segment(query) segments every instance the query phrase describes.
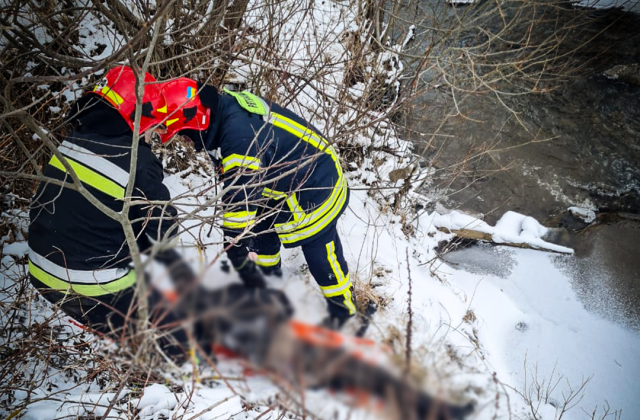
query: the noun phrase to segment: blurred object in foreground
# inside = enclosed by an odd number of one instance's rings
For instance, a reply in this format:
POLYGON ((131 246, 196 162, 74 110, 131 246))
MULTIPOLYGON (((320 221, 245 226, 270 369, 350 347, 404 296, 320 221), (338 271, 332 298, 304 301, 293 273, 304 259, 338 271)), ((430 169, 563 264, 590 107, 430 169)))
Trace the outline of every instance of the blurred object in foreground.
POLYGON ((201 322, 211 348, 219 354, 222 349, 227 355, 229 350, 248 360, 256 367, 276 375, 301 392, 304 387, 320 387, 378 399, 392 418, 407 420, 429 419, 438 420, 454 420, 466 418, 473 410, 473 405, 457 406, 435 398, 417 388, 394 372, 388 358, 388 352, 380 345, 370 340, 347 336, 331 330, 291 320, 292 308, 285 295, 281 291, 265 289, 250 289, 240 285, 233 285, 210 293, 208 297, 209 303, 201 322))

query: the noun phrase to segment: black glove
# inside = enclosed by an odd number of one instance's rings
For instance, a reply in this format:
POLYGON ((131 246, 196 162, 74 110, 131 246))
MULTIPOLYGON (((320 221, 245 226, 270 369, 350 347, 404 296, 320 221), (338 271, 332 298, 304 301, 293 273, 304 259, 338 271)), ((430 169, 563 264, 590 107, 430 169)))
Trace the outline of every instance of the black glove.
POLYGON ((264 277, 260 270, 258 270, 257 266, 254 262, 247 259, 240 268, 237 268, 237 271, 245 286, 249 288, 266 288, 266 283, 264 277))
POLYGON ((241 241, 229 247, 229 241, 225 238, 225 248, 227 248, 227 256, 235 270, 237 271, 245 286, 252 288, 265 288, 266 284, 264 277, 258 268, 255 262, 248 258, 250 251, 253 247, 253 238, 245 238, 241 241))

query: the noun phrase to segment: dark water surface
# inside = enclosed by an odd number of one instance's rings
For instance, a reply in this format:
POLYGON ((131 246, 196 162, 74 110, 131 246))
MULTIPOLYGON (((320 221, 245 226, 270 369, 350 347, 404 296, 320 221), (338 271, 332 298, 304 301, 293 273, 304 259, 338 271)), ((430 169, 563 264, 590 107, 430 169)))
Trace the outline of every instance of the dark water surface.
MULTIPOLYGON (((448 89, 435 88, 422 98, 410 120, 411 126, 418 134, 407 134, 415 143, 416 149, 436 171, 437 187, 448 188, 445 206, 482 214, 491 225, 508 209, 535 217, 546 226, 557 227, 570 206, 586 207, 601 212, 622 212, 640 214, 640 86, 627 80, 613 80, 603 74, 614 65, 640 63, 640 16, 629 14, 615 17, 616 24, 593 17, 594 24, 602 34, 590 49, 594 56, 585 55, 585 69, 555 86, 550 92, 504 97, 501 102, 493 95, 470 95, 458 98, 462 115, 452 116, 452 98, 448 89)), ((640 220, 627 219, 594 227, 572 237, 576 255, 571 257, 559 256, 554 260, 572 279, 572 283, 586 309, 640 330, 640 220)), ((448 259, 470 271, 487 270, 498 275, 505 266, 487 267, 483 256, 488 250, 453 252, 448 259)))

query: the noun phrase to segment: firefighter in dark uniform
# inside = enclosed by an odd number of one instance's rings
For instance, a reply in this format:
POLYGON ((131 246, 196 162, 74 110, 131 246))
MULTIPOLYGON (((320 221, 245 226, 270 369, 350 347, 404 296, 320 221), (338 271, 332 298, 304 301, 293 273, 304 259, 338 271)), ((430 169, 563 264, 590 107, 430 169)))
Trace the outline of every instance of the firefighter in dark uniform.
MULTIPOLYGON (((121 224, 107 216, 77 191, 53 183, 41 182, 33 199, 30 215, 29 240, 29 267, 31 282, 50 301, 61 307, 67 314, 98 331, 124 328, 133 303, 136 277, 131 267, 130 253, 121 224)), ((73 106, 71 118, 76 126, 59 147, 63 159, 53 156, 44 170, 44 176, 68 183, 73 182, 62 162, 66 160, 90 195, 115 212, 121 212, 127 186, 130 181, 130 166, 135 105, 135 75, 129 67, 121 66, 109 71, 101 83, 73 106)), ((140 250, 149 250, 154 242, 170 240, 177 233, 174 226, 176 211, 172 206, 148 205, 132 205, 129 215, 140 250)), ((132 197, 150 201, 165 201, 171 198, 163 182, 163 170, 160 162, 153 154, 149 146, 140 139, 132 197)), ((170 268, 170 274, 177 287, 188 288, 195 278, 190 268, 175 251, 169 249, 158 253, 157 258, 170 268)), ((151 110, 162 107, 162 96, 156 84, 146 84, 139 134, 155 126, 157 122, 151 110)), ((160 326, 174 323, 177 314, 170 311, 157 311, 159 318, 150 320, 160 326)), ((159 292, 154 290, 149 297, 152 309, 161 306, 159 292)), ((186 340, 184 332, 177 331, 172 335, 183 345, 186 340)), ((167 345, 168 353, 181 353, 180 345, 167 345)), ((145 76, 145 83, 156 82, 148 72, 145 76)))
POLYGON ((329 316, 325 321, 326 326, 337 328, 356 313, 353 289, 336 226, 337 221, 348 205, 349 191, 335 148, 311 124, 287 109, 247 92, 221 94, 212 86, 199 84, 191 79, 181 78, 163 83, 161 88, 166 102, 166 131, 160 138, 167 142, 176 132, 193 140, 197 150, 206 149, 220 170, 225 186, 223 224, 228 258, 246 285, 263 287, 265 283, 261 273, 281 275, 280 247, 301 247, 311 273, 319 285, 328 303, 329 316))

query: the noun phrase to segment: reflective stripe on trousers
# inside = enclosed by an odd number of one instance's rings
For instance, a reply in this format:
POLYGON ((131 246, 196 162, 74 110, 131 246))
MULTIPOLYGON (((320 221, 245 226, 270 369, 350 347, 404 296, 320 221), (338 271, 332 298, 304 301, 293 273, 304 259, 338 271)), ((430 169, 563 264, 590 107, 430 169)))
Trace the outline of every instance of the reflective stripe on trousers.
MULTIPOLYGON (((329 312, 336 316, 344 318, 355 314, 356 308, 347 264, 344 258, 341 242, 334 223, 324 232, 301 246, 303 252, 310 271, 327 300, 329 312)), ((271 228, 277 215, 273 212, 271 215, 262 219, 255 227, 254 231, 256 235, 251 251, 258 253, 257 264, 267 268, 271 264, 279 267, 281 242, 279 237, 271 228)), ((242 254, 240 258, 244 260, 247 254, 242 254)))
POLYGON ((325 286, 321 286, 322 292, 326 298, 340 297, 343 298, 342 303, 348 308, 350 316, 356 313, 356 308, 352 300, 351 292, 352 286, 348 273, 345 275, 335 253, 335 242, 333 241, 326 244, 327 258, 337 281, 337 285, 325 286))
POLYGON ((302 245, 303 252, 311 273, 319 285, 322 292, 328 302, 329 313, 342 318, 356 314, 356 308, 352 291, 352 286, 347 265, 343 255, 342 246, 335 225, 319 237, 308 243, 302 245))

